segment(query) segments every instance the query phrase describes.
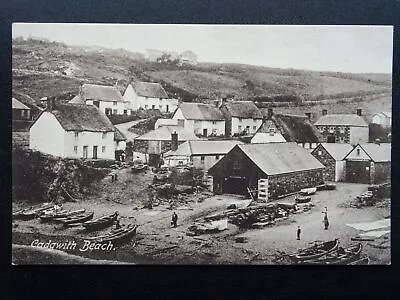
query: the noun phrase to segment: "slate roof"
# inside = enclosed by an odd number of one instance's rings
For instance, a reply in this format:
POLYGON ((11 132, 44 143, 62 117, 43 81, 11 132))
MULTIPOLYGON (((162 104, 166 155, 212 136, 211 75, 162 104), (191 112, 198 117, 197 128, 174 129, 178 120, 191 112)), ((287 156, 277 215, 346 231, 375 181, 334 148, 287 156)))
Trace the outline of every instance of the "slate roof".
POLYGON ((30 110, 30 108, 21 102, 14 98, 12 98, 12 109, 21 109, 30 110))
POLYGON ((69 131, 80 131, 103 132, 109 132, 115 130, 113 125, 107 117, 102 113, 96 107, 92 105, 80 104, 59 104, 56 108, 50 111, 56 118, 64 129, 64 130, 69 131))
MULTIPOLYGON (((340 161, 344 159, 346 155, 350 153, 350 152, 353 148, 354 147, 349 144, 335 143, 323 143, 319 144, 332 156, 332 158, 336 160, 336 161, 340 161)), ((318 145, 312 152, 312 153, 316 151, 317 151, 318 145)))
POLYGON ((327 114, 329 115, 321 116, 319 120, 316 121, 314 125, 331 126, 351 126, 364 127, 368 127, 368 125, 363 118, 355 114, 327 114))
POLYGON ((182 156, 203 155, 224 155, 228 153, 233 147, 239 144, 243 144, 242 142, 235 140, 223 140, 219 141, 200 140, 196 141, 188 141, 180 145, 176 151, 172 151, 168 152, 165 156, 182 156))
POLYGON ((145 97, 158 98, 168 98, 168 96, 166 92, 160 83, 140 82, 134 82, 131 84, 137 95, 145 97))
POLYGON ((81 95, 84 100, 92 100, 111 101, 124 102, 124 100, 121 94, 117 88, 113 86, 107 86, 91 84, 83 84, 81 88, 81 95))
POLYGON ((273 114, 271 120, 266 120, 256 133, 268 133, 269 122, 273 121, 275 125, 287 142, 308 143, 317 143, 322 139, 320 132, 316 128, 306 116, 302 116, 285 114, 273 114))
POLYGON ((194 132, 187 130, 182 127, 178 126, 163 126, 148 132, 134 139, 136 140, 155 141, 170 141, 171 139, 171 134, 175 132, 178 134, 178 141, 196 140, 200 139, 196 136, 195 136, 194 132))
POLYGON ((382 143, 378 145, 379 144, 371 143, 365 143, 363 144, 359 144, 361 147, 374 162, 390 162, 391 160, 391 143, 382 143))
POLYGON ((225 103, 224 104, 224 105, 227 109, 232 117, 245 118, 260 119, 264 118, 261 112, 255 104, 251 101, 229 101, 225 103))
POLYGON ((198 120, 217 121, 221 121, 225 120, 225 119, 222 113, 219 109, 212 105, 200 103, 187 103, 183 102, 179 107, 181 110, 185 118, 191 120, 198 120))
MULTIPOLYGON (((295 143, 267 143, 265 144, 245 144, 236 146, 256 165, 267 175, 272 175, 283 174, 301 171, 325 168, 315 157, 311 155, 309 151, 299 146, 295 143)), ((219 163, 218 163, 212 167, 212 169, 217 168, 219 163)), ((224 157, 224 160, 229 154, 224 157)))

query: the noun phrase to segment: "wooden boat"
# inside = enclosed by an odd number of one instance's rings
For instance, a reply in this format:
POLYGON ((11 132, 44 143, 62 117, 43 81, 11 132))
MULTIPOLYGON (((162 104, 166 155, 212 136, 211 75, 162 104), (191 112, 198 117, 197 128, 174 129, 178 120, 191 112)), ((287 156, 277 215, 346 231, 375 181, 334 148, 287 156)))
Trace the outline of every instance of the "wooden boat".
POLYGON ((89 221, 87 221, 81 224, 89 231, 94 231, 106 228, 114 224, 118 217, 118 212, 113 212, 115 213, 105 216, 89 221))
POLYGON ((309 188, 301 189, 299 193, 301 195, 305 196, 312 195, 316 193, 317 189, 316 187, 312 188, 309 188))
POLYGON ((55 212, 41 215, 40 218, 40 220, 44 222, 57 221, 62 218, 64 218, 84 213, 87 210, 83 209, 78 209, 80 210, 70 211, 63 210, 61 211, 55 212))
POLYGON ((363 244, 359 243, 358 244, 350 246, 344 249, 339 247, 337 251, 334 252, 315 260, 306 261, 303 263, 308 264, 322 264, 320 265, 326 264, 330 265, 343 264, 347 264, 351 262, 359 259, 362 251, 362 245, 363 244))
POLYGON ((68 227, 74 224, 81 223, 88 221, 92 219, 94 215, 94 212, 89 212, 89 213, 72 216, 64 218, 62 220, 63 225, 68 227))
POLYGON ((97 238, 97 242, 102 243, 112 242, 114 244, 121 244, 130 240, 136 235, 136 232, 138 225, 129 224, 129 225, 121 229, 114 233, 111 233, 98 239, 97 238))
POLYGON ((307 203, 311 201, 311 196, 297 196, 295 200, 296 203, 307 203))
POLYGON ((147 169, 147 165, 143 164, 137 164, 131 167, 131 172, 134 173, 140 173, 140 172, 145 170, 147 169))
POLYGON ((357 260, 353 261, 347 264, 350 265, 369 265, 369 261, 370 261, 368 256, 365 256, 357 260))
POLYGON ((18 213, 15 217, 24 220, 29 220, 33 219, 37 217, 44 211, 50 208, 55 204, 51 203, 47 203, 42 205, 29 208, 19 212, 18 213))
POLYGON ((328 254, 332 253, 338 249, 339 242, 338 238, 334 240, 325 242, 313 245, 314 246, 304 249, 300 250, 297 254, 291 255, 289 255, 289 258, 293 261, 297 263, 301 263, 302 262, 316 259, 328 254))

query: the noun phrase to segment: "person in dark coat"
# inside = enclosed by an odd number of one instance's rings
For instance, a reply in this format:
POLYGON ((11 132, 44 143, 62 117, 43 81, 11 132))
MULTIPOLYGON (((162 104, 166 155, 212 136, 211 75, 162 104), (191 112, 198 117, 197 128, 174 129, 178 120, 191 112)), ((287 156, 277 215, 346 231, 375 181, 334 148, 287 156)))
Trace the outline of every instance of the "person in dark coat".
POLYGON ((324 224, 325 230, 327 230, 329 226, 329 221, 327 216, 325 216, 324 219, 324 224))
POLYGON ((176 213, 177 212, 173 212, 172 216, 171 225, 175 228, 177 227, 177 223, 178 217, 176 213))
POLYGON ((300 240, 301 229, 300 226, 298 226, 297 231, 297 240, 300 240))

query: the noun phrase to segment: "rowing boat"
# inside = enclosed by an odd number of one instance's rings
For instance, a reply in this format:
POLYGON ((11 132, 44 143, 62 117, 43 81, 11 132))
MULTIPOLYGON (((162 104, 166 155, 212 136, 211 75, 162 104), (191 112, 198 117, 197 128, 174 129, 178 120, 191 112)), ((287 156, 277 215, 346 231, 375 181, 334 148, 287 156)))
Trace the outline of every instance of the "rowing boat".
POLYGON ((305 196, 312 195, 316 193, 317 189, 316 187, 312 188, 309 188, 301 189, 299 193, 300 195, 305 196))
POLYGON ((136 234, 136 232, 138 225, 129 224, 128 226, 127 226, 121 230, 115 233, 111 233, 96 240, 100 243, 112 242, 114 244, 121 244, 128 241, 133 238, 136 234))
POLYGON ((40 205, 21 210, 15 213, 13 213, 13 217, 16 218, 24 220, 29 220, 33 219, 37 217, 44 211, 50 208, 55 204, 51 203, 46 203, 41 205, 40 205))
POLYGON ((370 261, 368 256, 365 256, 357 260, 353 261, 347 264, 350 265, 369 265, 369 261, 370 261))
POLYGON ((85 209, 78 209, 80 210, 70 211, 63 210, 61 211, 55 212, 41 215, 39 219, 43 222, 59 221, 59 219, 70 217, 76 215, 81 214, 85 212, 85 209))
POLYGON ((310 247, 305 249, 300 250, 297 254, 287 256, 291 259, 291 260, 297 263, 302 263, 302 262, 316 259, 328 254, 332 253, 338 249, 339 242, 338 238, 334 240, 321 243, 317 243, 310 247))
POLYGON ((355 245, 352 245, 344 249, 340 247, 336 251, 322 257, 318 259, 306 261, 304 262, 305 264, 330 265, 335 265, 339 264, 342 265, 347 264, 353 261, 358 260, 361 254, 362 250, 362 245, 363 244, 359 243, 355 245))
POLYGON ((85 222, 92 219, 94 215, 94 212, 88 212, 90 213, 82 214, 75 216, 67 217, 62 220, 63 225, 68 227, 69 226, 85 222))
POLYGON ((106 228, 114 224, 118 217, 118 212, 114 212, 113 214, 107 215, 93 220, 87 221, 81 224, 89 231, 94 231, 106 228))

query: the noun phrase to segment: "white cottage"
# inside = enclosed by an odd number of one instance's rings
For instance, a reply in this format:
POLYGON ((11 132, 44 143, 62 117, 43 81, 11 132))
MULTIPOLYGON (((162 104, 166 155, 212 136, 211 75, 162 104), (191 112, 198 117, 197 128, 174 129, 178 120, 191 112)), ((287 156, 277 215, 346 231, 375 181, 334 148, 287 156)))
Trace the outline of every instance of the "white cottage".
POLYGON ((160 83, 140 82, 133 82, 127 86, 123 96, 124 100, 130 103, 132 110, 145 109, 157 109, 163 112, 173 112, 177 108, 178 104, 178 99, 170 99, 160 83))
POLYGON ((93 105, 79 104, 62 104, 55 106, 49 102, 47 109, 41 112, 30 128, 30 135, 29 148, 44 153, 60 157, 71 158, 110 159, 115 159, 115 152, 116 148, 115 137, 115 128, 108 118, 93 105))
POLYGON ((107 86, 91 84, 83 84, 80 88, 79 94, 69 101, 69 103, 74 104, 84 104, 93 105, 100 109, 99 110, 107 115, 131 115, 131 110, 130 103, 124 100, 121 94, 117 88, 113 86, 107 86))
POLYGON ((380 112, 375 114, 372 119, 372 123, 381 125, 384 128, 390 128, 392 124, 392 115, 390 111, 385 111, 387 112, 380 112))
POLYGON ((178 120, 180 125, 184 127, 185 129, 193 132, 197 135, 205 137, 210 136, 224 136, 225 132, 225 119, 221 111, 217 108, 215 106, 201 103, 187 103, 183 102, 178 108, 175 112, 172 119, 178 120))

